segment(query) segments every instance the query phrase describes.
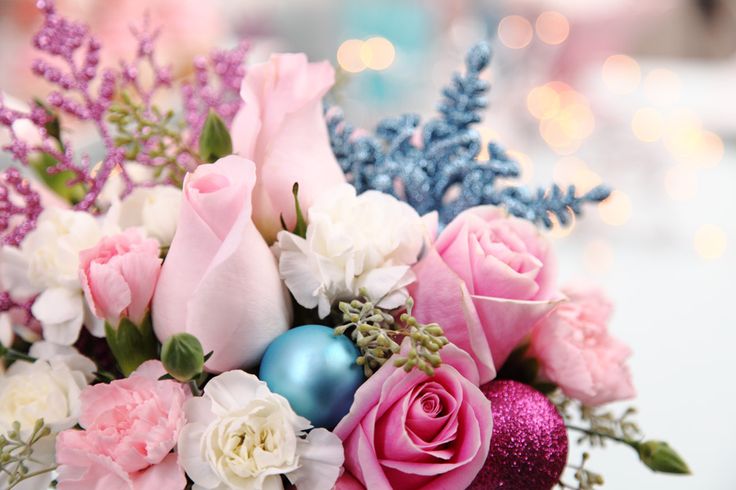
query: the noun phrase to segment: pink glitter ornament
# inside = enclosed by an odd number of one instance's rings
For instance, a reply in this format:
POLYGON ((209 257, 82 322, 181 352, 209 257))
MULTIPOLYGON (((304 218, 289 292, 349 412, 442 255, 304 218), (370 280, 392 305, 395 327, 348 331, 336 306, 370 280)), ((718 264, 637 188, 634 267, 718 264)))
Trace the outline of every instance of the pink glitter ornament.
POLYGON ((481 386, 481 390, 491 402, 493 414, 493 428, 490 451, 484 467, 467 490, 549 490, 557 483, 567 461, 568 445, 567 432, 562 418, 555 407, 546 396, 527 385, 515 381, 499 380, 481 386))

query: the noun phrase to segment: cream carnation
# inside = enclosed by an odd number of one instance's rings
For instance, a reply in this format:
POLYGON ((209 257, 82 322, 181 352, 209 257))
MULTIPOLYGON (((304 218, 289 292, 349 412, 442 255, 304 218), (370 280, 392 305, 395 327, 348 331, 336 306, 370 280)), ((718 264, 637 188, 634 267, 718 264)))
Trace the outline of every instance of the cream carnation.
POLYGON ((319 199, 308 210, 309 223, 305 239, 285 231, 280 232, 274 249, 279 258, 279 270, 287 286, 299 303, 306 308, 318 307, 320 317, 324 318, 329 312, 332 304, 337 300, 355 298, 364 287, 372 300, 387 308, 394 308, 403 304, 407 297, 406 286, 415 279, 410 269, 417 260, 422 248, 425 234, 425 227, 419 215, 408 205, 387 194, 375 191, 369 191, 357 196, 354 187, 344 183, 319 199))
POLYGON ((169 246, 175 233, 182 199, 182 190, 176 187, 167 185, 161 185, 150 187, 138 187, 122 200, 114 202, 107 214, 106 224, 123 230, 133 227, 142 228, 148 236, 157 240, 161 246, 169 246))
MULTIPOLYGON (((28 470, 33 471, 54 465, 54 440, 57 433, 73 426, 77 423, 80 413, 80 394, 92 379, 95 366, 93 362, 80 354, 72 347, 54 345, 46 342, 37 342, 31 348, 29 354, 37 359, 35 362, 17 361, 0 377, 0 432, 4 434, 10 430, 14 422, 20 423, 22 437, 26 438, 30 435, 37 420, 42 419, 51 430, 51 435, 45 437, 34 445, 33 458, 28 470)), ((51 473, 46 473, 23 482, 22 489, 47 489, 51 479, 51 473)), ((6 476, 3 472, 0 476, 0 488, 6 488, 6 476)))
POLYGON ((223 488, 256 490, 265 489, 274 490, 283 488, 280 475, 284 475, 299 488, 314 490, 328 490, 333 488, 344 458, 341 441, 326 429, 314 429, 306 434, 311 425, 306 419, 295 414, 286 399, 269 391, 267 385, 255 376, 241 371, 229 371, 210 380, 205 389, 204 396, 189 400, 185 405, 188 424, 181 430, 178 446, 180 463, 195 484, 194 489, 219 489, 223 488))
POLYGON ((56 208, 47 208, 39 217, 36 228, 26 236, 18 248, 6 246, 0 252, 0 281, 14 298, 23 299, 38 295, 32 310, 33 315, 42 325, 45 339, 55 343, 69 345, 76 341, 83 322, 95 335, 102 336, 103 332, 102 323, 92 321, 84 302, 78 273, 80 251, 94 246, 102 236, 101 226, 93 216, 88 213, 56 208))

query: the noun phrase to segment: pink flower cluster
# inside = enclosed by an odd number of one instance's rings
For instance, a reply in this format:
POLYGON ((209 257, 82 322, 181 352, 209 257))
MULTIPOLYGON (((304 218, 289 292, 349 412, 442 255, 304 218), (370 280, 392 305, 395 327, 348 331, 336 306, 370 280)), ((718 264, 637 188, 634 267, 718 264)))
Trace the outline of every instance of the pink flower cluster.
POLYGON ((81 395, 82 409, 79 422, 83 430, 68 430, 58 435, 56 447, 60 490, 181 490, 186 484, 184 473, 178 463, 176 454, 172 453, 185 420, 183 405, 190 395, 180 383, 170 380, 158 380, 165 372, 159 361, 148 361, 128 378, 88 387, 81 395))

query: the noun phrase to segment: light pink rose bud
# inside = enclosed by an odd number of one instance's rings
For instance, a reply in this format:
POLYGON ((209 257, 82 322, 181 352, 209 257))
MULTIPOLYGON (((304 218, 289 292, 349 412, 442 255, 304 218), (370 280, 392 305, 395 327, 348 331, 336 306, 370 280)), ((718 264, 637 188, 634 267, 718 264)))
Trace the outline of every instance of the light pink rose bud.
POLYGON ((613 309, 611 302, 599 289, 576 284, 562 290, 570 300, 563 303, 542 323, 532 333, 532 352, 540 362, 543 375, 561 387, 565 394, 590 406, 595 406, 615 401, 633 398, 635 393, 629 370, 625 362, 630 355, 630 348, 608 333, 607 325, 613 309))
POLYGON ((415 301, 414 315, 421 321, 439 323, 450 341, 468 352, 477 363, 482 383, 490 381, 511 352, 528 334, 537 322, 552 311, 560 299, 556 291, 556 260, 549 243, 530 222, 507 215, 502 209, 491 206, 481 206, 467 210, 456 217, 439 236, 434 245, 414 268, 417 280, 409 289, 415 301))
POLYGON ((309 63, 304 53, 272 55, 269 61, 250 67, 241 89, 244 105, 233 121, 231 132, 235 153, 252 160, 256 166, 257 180, 253 193, 253 221, 269 243, 274 241, 280 229, 280 214, 290 229, 294 226, 296 219, 292 187, 295 182, 299 182, 299 197, 302 209, 308 209, 316 197, 330 188, 346 180, 332 152, 323 115, 322 98, 334 83, 334 70, 328 62, 309 63))
POLYGON ((145 238, 141 230, 133 227, 120 234, 103 238, 94 247, 80 252, 80 278, 86 299, 94 315, 107 321, 115 327, 123 317, 129 318, 135 325, 140 325, 145 317, 152 298, 161 267, 158 242, 153 239, 145 238))
POLYGON ((178 225, 163 267, 153 302, 153 326, 158 339, 163 343, 172 335, 184 332, 194 335, 201 343, 205 353, 214 352, 206 365, 206 369, 219 372, 256 364, 271 341, 288 328, 291 316, 290 300, 280 279, 275 258, 251 219, 251 198, 256 179, 255 165, 247 159, 232 155, 210 164, 201 165, 185 178, 178 225))

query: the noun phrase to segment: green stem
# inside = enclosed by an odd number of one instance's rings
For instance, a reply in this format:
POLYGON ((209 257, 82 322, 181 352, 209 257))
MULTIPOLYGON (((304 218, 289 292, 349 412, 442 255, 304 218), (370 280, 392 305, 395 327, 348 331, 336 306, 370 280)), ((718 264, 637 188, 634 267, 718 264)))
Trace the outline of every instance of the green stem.
POLYGON ((587 434, 592 436, 596 436, 609 439, 620 443, 625 444, 637 450, 638 443, 632 440, 588 429, 572 425, 566 424, 566 428, 587 434))
POLYGON ((12 361, 16 361, 20 360, 21 361, 34 362, 38 359, 19 351, 9 348, 2 348, 2 352, 0 355, 7 360, 12 361))
POLYGON ((8 488, 8 490, 11 490, 25 480, 53 471, 56 469, 56 466, 51 467, 40 470, 23 475, 23 477, 12 484, 8 488))
POLYGON ((197 397, 198 396, 202 396, 202 392, 200 389, 196 380, 191 380, 187 383, 190 388, 193 396, 197 397))

